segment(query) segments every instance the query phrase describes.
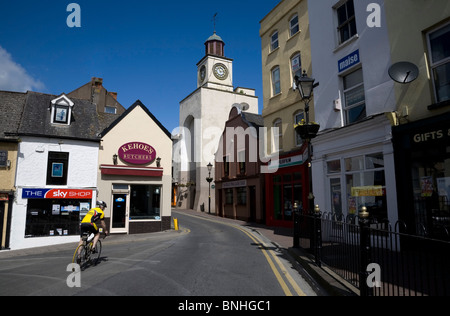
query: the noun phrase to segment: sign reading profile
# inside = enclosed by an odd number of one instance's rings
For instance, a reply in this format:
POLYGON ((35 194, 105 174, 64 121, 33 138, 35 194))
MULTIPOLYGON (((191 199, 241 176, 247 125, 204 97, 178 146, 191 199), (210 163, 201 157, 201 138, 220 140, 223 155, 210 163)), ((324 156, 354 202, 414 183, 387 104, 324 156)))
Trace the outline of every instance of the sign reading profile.
POLYGON ((144 165, 148 164, 152 162, 156 159, 157 154, 155 149, 151 146, 147 144, 138 142, 132 142, 121 146, 118 151, 119 158, 123 161, 133 165, 144 165))

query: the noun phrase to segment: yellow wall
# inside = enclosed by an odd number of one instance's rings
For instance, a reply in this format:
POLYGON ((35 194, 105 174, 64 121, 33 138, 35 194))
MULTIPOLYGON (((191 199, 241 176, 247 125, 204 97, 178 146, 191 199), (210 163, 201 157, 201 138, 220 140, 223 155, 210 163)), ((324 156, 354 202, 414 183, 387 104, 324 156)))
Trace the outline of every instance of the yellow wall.
MULTIPOLYGON (((282 0, 261 22, 260 34, 262 43, 263 85, 264 105, 263 114, 265 126, 269 128, 268 149, 272 148, 271 141, 271 128, 277 119, 282 119, 283 143, 281 147, 283 152, 288 152, 296 149, 294 125, 294 114, 299 111, 304 109, 304 103, 302 102, 298 90, 293 92, 293 76, 291 68, 291 58, 300 51, 301 55, 302 69, 307 71, 308 76, 312 77, 311 54, 308 9, 307 0, 282 0), (281 93, 272 97, 272 81, 271 77, 272 71, 276 66, 280 66, 281 86, 281 93), (290 37, 290 20, 296 14, 298 13, 300 32, 290 37), (270 52, 271 40, 271 35, 278 29, 279 37, 279 48, 274 51, 270 52)), ((314 105, 311 101, 310 118, 312 122, 314 119, 314 105)))
POLYGON ((429 54, 427 38, 427 33, 437 27, 442 26, 450 21, 450 2, 447 0, 432 0, 422 1, 400 0, 386 0, 385 5, 391 50, 392 64, 399 62, 405 61, 413 63, 419 67, 420 74, 417 80, 410 84, 404 85, 396 83, 395 88, 397 106, 397 110, 401 115, 406 114, 406 107, 410 113, 407 120, 401 118, 400 123, 405 123, 408 121, 414 121, 441 114, 448 111, 448 107, 441 109, 431 111, 426 108, 436 102, 429 66, 429 54))
POLYGON ((10 191, 14 190, 15 182, 15 173, 17 160, 18 144, 16 143, 11 143, 5 142, 0 144, 0 150, 4 150, 8 151, 8 158, 11 162, 11 168, 0 168, 0 191, 10 191))

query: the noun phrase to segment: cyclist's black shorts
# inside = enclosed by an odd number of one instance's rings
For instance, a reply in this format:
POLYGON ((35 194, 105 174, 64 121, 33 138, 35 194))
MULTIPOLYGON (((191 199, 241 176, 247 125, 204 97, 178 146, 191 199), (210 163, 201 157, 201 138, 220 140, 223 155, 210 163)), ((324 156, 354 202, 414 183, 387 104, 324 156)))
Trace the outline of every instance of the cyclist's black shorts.
POLYGON ((81 226, 81 233, 80 235, 82 238, 84 233, 95 234, 95 235, 99 233, 99 232, 92 224, 86 223, 82 223, 81 226))

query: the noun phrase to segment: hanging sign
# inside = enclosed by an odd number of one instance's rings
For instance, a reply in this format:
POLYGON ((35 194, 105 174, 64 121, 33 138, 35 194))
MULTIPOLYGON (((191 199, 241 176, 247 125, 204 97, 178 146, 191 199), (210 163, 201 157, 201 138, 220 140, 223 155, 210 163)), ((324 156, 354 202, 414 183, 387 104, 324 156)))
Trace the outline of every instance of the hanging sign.
POLYGON ((151 146, 147 144, 138 142, 133 142, 121 146, 118 151, 119 158, 123 161, 133 165, 144 165, 148 164, 152 162, 156 159, 156 150, 151 146))

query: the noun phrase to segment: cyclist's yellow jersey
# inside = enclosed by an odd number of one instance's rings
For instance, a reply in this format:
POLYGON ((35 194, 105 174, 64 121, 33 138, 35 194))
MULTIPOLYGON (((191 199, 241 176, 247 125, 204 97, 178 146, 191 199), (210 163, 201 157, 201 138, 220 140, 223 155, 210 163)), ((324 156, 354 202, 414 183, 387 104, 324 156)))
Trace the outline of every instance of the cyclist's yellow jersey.
POLYGON ((99 208, 93 208, 95 209, 91 209, 84 218, 81 223, 84 224, 92 224, 95 228, 97 230, 99 229, 95 223, 99 220, 103 220, 105 216, 104 212, 99 208))

